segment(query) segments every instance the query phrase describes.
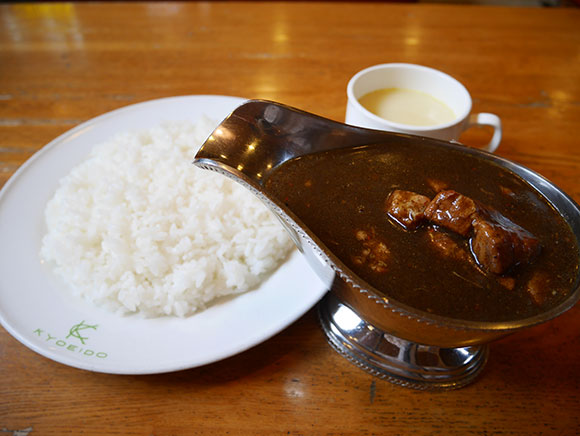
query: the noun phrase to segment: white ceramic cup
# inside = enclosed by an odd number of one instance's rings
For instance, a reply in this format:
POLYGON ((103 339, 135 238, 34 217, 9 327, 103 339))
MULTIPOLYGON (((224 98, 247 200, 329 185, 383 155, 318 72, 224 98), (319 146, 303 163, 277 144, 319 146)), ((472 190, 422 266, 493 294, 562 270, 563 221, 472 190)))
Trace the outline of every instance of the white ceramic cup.
POLYGON ((502 127, 500 118, 496 115, 489 113, 483 113, 471 114, 472 100, 466 88, 458 81, 452 77, 440 71, 427 67, 418 65, 401 63, 391 63, 373 66, 356 73, 349 82, 347 88, 347 107, 345 120, 347 124, 374 129, 399 132, 451 141, 457 141, 462 132, 473 126, 491 126, 494 130, 493 135, 489 143, 482 148, 493 153, 499 145, 502 135, 502 127), (410 89, 423 92, 428 94, 449 106, 457 117, 453 121, 441 124, 426 126, 418 126, 398 123, 379 117, 362 106, 358 99, 368 93, 383 88, 395 88, 410 89))

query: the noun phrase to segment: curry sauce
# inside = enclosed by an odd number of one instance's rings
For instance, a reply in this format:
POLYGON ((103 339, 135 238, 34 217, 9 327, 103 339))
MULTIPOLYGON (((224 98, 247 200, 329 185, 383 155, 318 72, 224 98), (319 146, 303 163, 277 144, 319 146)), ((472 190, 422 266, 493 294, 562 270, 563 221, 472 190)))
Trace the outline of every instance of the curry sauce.
POLYGON ((480 321, 505 321, 526 318, 545 311, 561 302, 573 289, 578 272, 579 255, 577 241, 570 227, 553 206, 536 190, 519 176, 493 162, 453 149, 441 154, 428 145, 406 146, 395 144, 373 144, 360 147, 316 153, 287 161, 273 171, 264 186, 279 199, 353 272, 381 293, 406 305, 431 313, 458 319, 480 321), (432 222, 426 222, 416 228, 404 228, 385 211, 385 200, 396 190, 409 191, 431 199, 447 188, 456 191, 495 211, 536 237, 541 249, 537 256, 498 274, 483 268, 474 261, 471 237, 451 231, 432 222))

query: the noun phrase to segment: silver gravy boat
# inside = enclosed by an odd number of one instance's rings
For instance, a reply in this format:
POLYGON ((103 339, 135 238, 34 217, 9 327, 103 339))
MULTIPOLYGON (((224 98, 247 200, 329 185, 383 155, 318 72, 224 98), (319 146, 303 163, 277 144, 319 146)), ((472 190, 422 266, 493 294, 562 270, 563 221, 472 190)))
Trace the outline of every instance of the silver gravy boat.
POLYGON ((465 321, 430 314, 401 304, 383 295, 354 274, 277 198, 263 186, 269 174, 282 163, 297 157, 316 152, 375 143, 402 143, 411 145, 420 141, 436 142, 443 153, 446 148, 460 148, 467 154, 475 154, 499 164, 524 178, 551 202, 570 225, 576 238, 580 241, 580 208, 571 198, 543 177, 520 165, 491 154, 459 145, 427 138, 359 128, 336 122, 277 103, 265 101, 248 101, 233 112, 217 127, 198 152, 194 160, 195 166, 218 172, 239 182, 259 197, 280 220, 302 254, 330 290, 318 305, 320 322, 332 346, 347 359, 376 376, 397 384, 418 389, 451 389, 461 387, 473 381, 483 369, 488 357, 488 343, 518 330, 550 320, 572 307, 580 298, 580 272, 576 278, 573 292, 557 306, 535 317, 509 322, 487 322, 465 321))

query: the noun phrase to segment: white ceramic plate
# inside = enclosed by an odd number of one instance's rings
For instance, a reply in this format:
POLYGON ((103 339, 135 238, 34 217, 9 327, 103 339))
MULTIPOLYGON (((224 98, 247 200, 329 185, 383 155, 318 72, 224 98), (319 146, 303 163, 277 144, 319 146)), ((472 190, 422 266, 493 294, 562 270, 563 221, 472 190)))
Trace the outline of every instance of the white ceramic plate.
POLYGON ((104 373, 135 374, 160 373, 190 368, 214 362, 244 351, 278 333, 306 312, 321 298, 326 289, 296 250, 288 261, 258 289, 223 302, 185 319, 170 317, 147 319, 137 316, 119 316, 95 307, 84 301, 69 297, 59 282, 39 260, 40 243, 45 232, 44 215, 45 205, 52 196, 60 179, 85 157, 93 146, 107 140, 117 133, 133 129, 148 128, 167 120, 183 120, 196 121, 202 114, 220 122, 245 99, 221 96, 186 96, 162 99, 133 105, 105 114, 80 125, 54 140, 37 153, 16 172, 0 193, 0 321, 6 330, 26 346, 46 357, 70 366, 104 373))

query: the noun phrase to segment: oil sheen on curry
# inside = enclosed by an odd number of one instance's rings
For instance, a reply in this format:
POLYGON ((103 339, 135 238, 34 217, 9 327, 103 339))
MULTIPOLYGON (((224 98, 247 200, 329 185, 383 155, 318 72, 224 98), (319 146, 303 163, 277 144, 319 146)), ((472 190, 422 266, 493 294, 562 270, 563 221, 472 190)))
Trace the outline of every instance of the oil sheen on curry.
POLYGON ((354 273, 388 297, 415 308, 435 314, 458 319, 480 321, 504 321, 526 318, 542 312, 559 303, 572 291, 578 268, 578 245, 570 227, 544 197, 518 176, 491 162, 456 150, 440 153, 428 145, 407 146, 374 144, 361 147, 311 154, 285 162, 273 172, 266 182, 266 188, 278 198, 354 273))

